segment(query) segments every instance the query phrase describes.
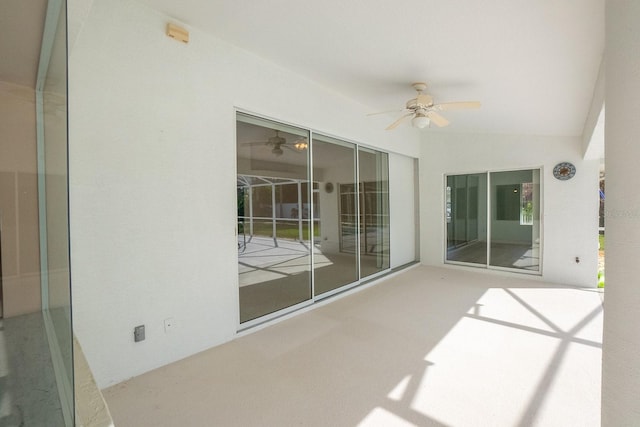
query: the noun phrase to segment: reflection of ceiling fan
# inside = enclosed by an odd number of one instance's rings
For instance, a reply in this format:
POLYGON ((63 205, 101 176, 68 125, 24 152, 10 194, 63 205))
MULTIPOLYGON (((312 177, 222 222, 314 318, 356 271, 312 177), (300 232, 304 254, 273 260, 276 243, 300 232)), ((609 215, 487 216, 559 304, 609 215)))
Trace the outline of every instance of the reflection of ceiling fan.
POLYGON ((297 140, 291 145, 287 144, 286 139, 280 136, 278 130, 275 130, 275 136, 270 137, 267 141, 251 142, 247 144, 254 145, 265 145, 271 148, 271 153, 276 156, 280 156, 284 153, 283 148, 290 150, 294 152, 298 153, 307 149, 308 147, 308 143, 307 139, 302 137, 297 140))
MULTIPOLYGON (((411 117, 413 117, 411 121, 413 126, 421 129, 427 127, 432 123, 439 127, 443 127, 448 125, 449 121, 437 112, 442 111, 448 111, 479 108, 481 103, 476 101, 464 102, 454 102, 434 104, 432 96, 422 92, 427 88, 426 83, 418 82, 411 85, 417 92, 417 97, 406 102, 406 108, 398 111, 407 111, 409 112, 401 117, 386 128, 388 131, 394 129, 411 117)), ((383 113, 388 113, 393 111, 387 111, 383 113)), ((372 113, 376 115, 382 113, 372 113)))

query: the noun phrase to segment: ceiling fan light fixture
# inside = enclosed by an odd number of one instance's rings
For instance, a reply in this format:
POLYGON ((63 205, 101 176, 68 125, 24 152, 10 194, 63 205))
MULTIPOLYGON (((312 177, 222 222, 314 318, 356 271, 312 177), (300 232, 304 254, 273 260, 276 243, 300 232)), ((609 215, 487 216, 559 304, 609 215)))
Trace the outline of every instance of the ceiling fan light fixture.
POLYGON ((422 129, 429 126, 430 122, 429 118, 424 115, 420 114, 416 114, 416 115, 412 120, 412 126, 416 128, 422 129))
POLYGON ((294 148, 299 151, 302 151, 308 148, 308 143, 306 139, 305 138, 301 138, 294 143, 294 148))
POLYGON ((417 96, 406 102, 404 109, 369 114, 369 115, 380 114, 399 111, 406 113, 386 128, 386 130, 393 130, 401 124, 406 123, 411 118, 412 127, 422 129, 426 127, 430 127, 432 123, 439 128, 448 126, 451 122, 438 113, 441 111, 450 111, 480 108, 480 102, 476 101, 451 102, 435 104, 431 95, 425 92, 427 88, 426 83, 420 82, 416 82, 411 85, 417 93, 417 96))
POLYGON ((279 146, 272 148, 272 153, 277 156, 279 156, 283 154, 283 150, 279 146))

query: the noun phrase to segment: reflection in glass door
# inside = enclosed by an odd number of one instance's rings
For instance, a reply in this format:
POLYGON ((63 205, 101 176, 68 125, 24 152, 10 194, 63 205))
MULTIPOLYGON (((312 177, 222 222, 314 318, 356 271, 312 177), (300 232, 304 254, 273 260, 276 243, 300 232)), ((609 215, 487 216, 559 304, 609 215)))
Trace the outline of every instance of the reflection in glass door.
POLYGON ((469 174, 447 176, 446 199, 446 215, 447 245, 446 260, 451 261, 486 265, 487 260, 486 209, 487 179, 486 174, 469 174))
POLYGON ((311 136, 310 131, 237 112, 237 236, 240 322, 250 326, 286 309, 291 310, 304 306, 316 298, 324 298, 358 283, 361 279, 390 269, 390 255, 388 154, 360 147, 355 144, 322 135, 311 136))
MULTIPOLYGON (((37 109, 38 181, 39 224, 42 309, 65 425, 74 425, 75 407, 74 395, 73 340, 69 248, 68 175, 67 81, 67 29, 66 0, 49 2, 44 32, 36 91, 37 109)), ((56 422, 50 418, 52 425, 56 422)))
POLYGON ((307 131, 239 113, 237 117, 237 164, 238 242, 240 323, 246 322, 310 300, 312 296, 311 289, 311 221, 312 213, 308 147, 309 135, 307 131))
POLYGON ((495 172, 490 173, 492 206, 491 225, 490 266, 536 271, 540 271, 540 214, 539 191, 540 187, 539 170, 521 170, 519 171, 495 172))
POLYGON ((445 193, 446 197, 445 214, 447 239, 446 262, 474 264, 492 268, 511 269, 540 273, 540 169, 524 170, 447 176, 445 193))
POLYGON ((388 154, 374 150, 358 148, 359 194, 359 210, 360 226, 359 230, 360 252, 360 270, 361 278, 380 272, 390 267, 390 249, 388 177, 388 154))
POLYGON ((312 146, 313 162, 313 176, 320 188, 316 209, 319 221, 314 246, 314 288, 316 296, 358 281, 358 258, 355 250, 357 246, 357 199, 354 191, 356 179, 355 157, 356 149, 355 145, 324 136, 314 135, 312 146))

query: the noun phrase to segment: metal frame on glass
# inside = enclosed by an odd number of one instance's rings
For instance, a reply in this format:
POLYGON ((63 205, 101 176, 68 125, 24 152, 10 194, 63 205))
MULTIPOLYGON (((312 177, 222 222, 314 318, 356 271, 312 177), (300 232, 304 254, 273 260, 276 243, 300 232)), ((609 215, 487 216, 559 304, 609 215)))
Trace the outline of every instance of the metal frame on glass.
MULTIPOLYGON (((315 221, 322 221, 322 215, 317 219, 314 195, 315 178, 314 173, 314 143, 316 139, 346 147, 353 148, 354 186, 357 190, 360 179, 360 169, 359 152, 363 150, 385 156, 384 165, 386 165, 385 176, 387 189, 386 196, 387 217, 388 215, 388 153, 342 138, 332 136, 282 121, 253 113, 246 110, 236 109, 236 117, 248 117, 257 124, 261 123, 278 126, 284 129, 292 127, 308 133, 307 173, 310 211, 309 216, 309 229, 310 249, 309 260, 311 269, 310 274, 311 298, 301 302, 244 322, 238 317, 238 331, 241 332, 261 324, 268 322, 309 306, 317 302, 346 291, 387 274, 391 271, 390 266, 390 246, 388 241, 384 242, 387 246, 385 256, 387 256, 386 267, 363 278, 360 255, 361 239, 360 232, 355 233, 356 252, 355 256, 356 268, 356 280, 352 282, 316 295, 317 288, 315 242, 315 221)), ((361 196, 355 197, 356 231, 361 230, 361 196)), ((276 203, 273 199, 276 195, 272 194, 272 209, 276 203)), ((391 238, 387 229, 386 239, 391 238)))
MULTIPOLYGON (((239 310, 238 325, 240 330, 260 324, 306 306, 313 302, 313 288, 311 268, 313 254, 311 242, 313 222, 308 219, 309 229, 306 237, 300 235, 300 222, 303 214, 299 204, 310 206, 308 210, 313 211, 313 179, 309 166, 311 159, 310 150, 306 149, 306 153, 290 153, 288 150, 286 155, 295 156, 297 162, 303 161, 304 175, 294 173, 295 166, 290 166, 282 179, 276 175, 260 178, 252 175, 254 167, 249 164, 247 170, 238 169, 236 173, 238 177, 242 176, 261 181, 270 188, 270 215, 271 229, 272 245, 268 245, 272 253, 266 256, 272 258, 267 263, 267 268, 259 266, 262 261, 254 259, 257 263, 253 269, 257 273, 262 271, 272 278, 262 278, 256 277, 248 280, 259 280, 246 286, 260 286, 259 283, 271 282, 274 290, 284 286, 291 291, 288 300, 271 300, 271 306, 263 306, 258 303, 267 296, 260 294, 266 291, 257 289, 245 290, 244 296, 251 305, 243 305, 243 293, 239 294, 239 310), (279 184, 293 183, 297 183, 297 238, 279 242, 277 223, 278 217, 275 210, 277 200, 275 188, 279 184), (300 183, 306 184, 306 200, 300 201, 300 183), (296 262, 302 257, 306 261, 302 263, 296 262), (243 306, 249 309, 243 312, 243 306), (276 269, 268 269, 276 265, 276 269), (278 258, 284 260, 279 263, 278 258), (287 279, 283 281, 277 278, 287 279)), ((309 130, 258 116, 238 110, 236 116, 237 127, 242 123, 247 132, 259 132, 275 130, 289 136, 296 135, 302 138, 310 138, 309 130)), ((256 142, 245 148, 250 154, 254 148, 266 155, 274 154, 278 158, 285 153, 279 144, 280 154, 270 152, 275 146, 256 142)), ((259 232, 254 229, 256 200, 248 206, 252 236, 259 232)), ((266 244, 268 239, 259 242, 253 237, 249 238, 254 247, 257 243, 266 244)), ((251 252, 244 252, 237 256, 251 257, 251 252)), ((252 267, 249 263, 245 268, 252 272, 252 267)), ((236 136, 237 145, 239 142, 239 135, 236 136)), ((239 281, 238 286, 239 292, 241 288, 239 281)), ((256 166, 259 170, 263 166, 256 166)), ((238 214, 240 218, 240 204, 238 214)))
MULTIPOLYGON (((64 74, 60 76, 64 84, 64 102, 64 108, 66 112, 67 62, 66 42, 67 34, 66 25, 67 9, 65 0, 50 0, 47 6, 40 57, 35 86, 36 106, 36 140, 38 179, 38 200, 39 218, 41 303, 45 328, 50 350, 63 417, 66 425, 75 425, 75 403, 73 385, 73 346, 71 304, 71 291, 70 278, 64 283, 66 294, 60 290, 56 293, 68 295, 68 300, 64 302, 64 306, 51 307, 50 279, 49 272, 51 268, 48 255, 50 249, 48 236, 51 229, 48 225, 47 192, 47 157, 48 135, 46 135, 45 122, 47 115, 45 111, 45 95, 54 96, 47 86, 50 69, 50 63, 54 60, 64 65, 64 74), (57 323, 65 322, 57 328, 51 313, 54 308, 62 311, 67 318, 57 317, 57 323), (52 56, 56 46, 59 53, 58 57, 52 56)), ((64 166, 66 173, 64 190, 67 198, 66 211, 61 219, 65 224, 58 224, 59 227, 66 227, 66 253, 60 255, 66 257, 67 267, 66 274, 69 278, 68 191, 67 137, 66 130, 68 125, 64 122, 64 166)))
POLYGON ((447 174, 443 175, 443 204, 444 208, 443 217, 443 262, 447 264, 472 267, 534 275, 542 275, 543 269, 543 215, 544 201, 542 196, 543 192, 543 183, 542 181, 543 171, 541 166, 533 167, 523 168, 488 170, 463 173, 447 174), (491 264, 492 254, 493 227, 492 214, 492 207, 493 201, 491 196, 492 182, 492 175, 510 172, 514 173, 531 171, 533 176, 537 176, 539 187, 537 198, 538 198, 538 232, 537 239, 538 262, 536 270, 514 267, 508 267, 491 264), (471 175, 482 175, 486 176, 486 192, 485 197, 486 207, 485 212, 486 218, 485 222, 486 230, 486 255, 484 263, 476 262, 468 262, 459 260, 449 259, 449 230, 447 218, 450 216, 452 221, 455 214, 449 211, 447 191, 448 191, 448 177, 469 176, 471 175))

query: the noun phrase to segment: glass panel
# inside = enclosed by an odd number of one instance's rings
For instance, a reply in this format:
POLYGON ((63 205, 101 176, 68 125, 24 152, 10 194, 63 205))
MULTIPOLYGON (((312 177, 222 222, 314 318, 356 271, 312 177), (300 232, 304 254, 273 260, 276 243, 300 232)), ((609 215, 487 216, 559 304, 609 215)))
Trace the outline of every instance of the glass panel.
POLYGON ((447 244, 446 261, 452 261, 487 265, 486 203, 487 193, 487 174, 447 175, 446 188, 446 222, 447 244))
POLYGON ((314 166, 313 167, 314 179, 319 185, 319 191, 314 192, 314 205, 318 228, 314 236, 314 273, 315 295, 322 294, 358 280, 358 271, 355 240, 356 218, 356 200, 353 190, 355 186, 355 145, 338 141, 322 136, 314 137, 312 146, 314 166), (351 191, 347 196, 343 191, 351 191))
POLYGON ((73 403, 73 371, 70 278, 69 267, 68 193, 67 136, 67 65, 66 42, 66 2, 60 1, 59 14, 43 91, 45 165, 46 223, 47 280, 48 312, 53 328, 48 332, 54 366, 63 366, 57 373, 59 384, 58 389, 61 393, 66 424, 72 425, 73 421, 73 403), (55 363, 60 356, 62 364, 55 363))
POLYGON ((43 93, 44 111, 45 181, 46 236, 48 296, 48 307, 58 343, 64 360, 65 376, 70 380, 73 374, 71 354, 72 343, 69 259, 68 203, 67 130, 66 89, 66 61, 64 32, 66 25, 64 21, 64 13, 60 13, 61 19, 58 25, 59 29, 53 49, 43 93))
MULTIPOLYGON (((67 62, 66 39, 66 1, 50 1, 45 25, 36 93, 37 103, 38 186, 41 298, 43 315, 56 382, 56 390, 50 390, 49 395, 59 397, 60 408, 51 417, 63 415, 65 425, 74 425, 73 358, 73 347, 71 316, 71 299, 69 261, 68 201, 67 128, 67 62)), ((58 421, 52 418, 45 423, 58 425, 58 421)))
POLYGON ((72 337, 68 251, 67 166, 66 6, 64 1, 51 1, 31 5, 39 15, 41 6, 47 6, 46 19, 33 25, 44 25, 42 40, 27 40, 41 50, 35 89, 11 84, 8 91, 0 81, 0 105, 4 106, 0 124, 4 136, 0 140, 0 265, 0 419, 0 425, 49 426, 74 425, 72 337))
POLYGON ((340 239, 341 250, 355 253, 356 249, 357 221, 358 221, 357 206, 357 186, 353 183, 345 184, 341 182, 338 186, 338 210, 340 217, 340 239))
POLYGON ((340 248, 341 252, 350 253, 356 253, 358 234, 357 194, 355 190, 356 188, 355 184, 339 184, 339 203, 340 225, 340 248))
POLYGON ((237 118, 237 175, 238 213, 238 239, 240 322, 246 322, 311 299, 310 236, 309 225, 310 193, 308 183, 308 132, 292 127, 238 113, 237 118))
POLYGON ((359 209, 360 225, 359 229, 360 249, 360 272, 362 278, 386 269, 390 268, 389 247, 389 210, 388 187, 388 154, 373 150, 358 148, 359 172, 359 209))
POLYGON ((252 205, 252 216, 256 218, 260 217, 265 218, 269 218, 273 217, 273 185, 265 185, 264 184, 254 187, 250 187, 251 191, 252 205))
POLYGON ((250 238, 254 236, 272 238, 274 235, 274 221, 270 219, 271 220, 255 219, 246 222, 244 226, 248 225, 248 229, 245 231, 248 231, 250 238))
POLYGON ((279 240, 280 238, 287 239, 291 239, 300 241, 304 240, 304 236, 308 235, 308 221, 298 221, 276 220, 276 236, 279 240))
POLYGON ((299 213, 301 206, 299 203, 300 197, 298 192, 300 186, 296 183, 291 184, 279 184, 274 187, 276 208, 275 216, 278 218, 290 218, 298 220, 300 217, 299 213))
POLYGON ((539 239, 540 235, 539 170, 522 170, 520 171, 496 172, 490 173, 492 206, 491 225, 490 265, 501 267, 539 271, 540 265, 540 254, 539 239))

